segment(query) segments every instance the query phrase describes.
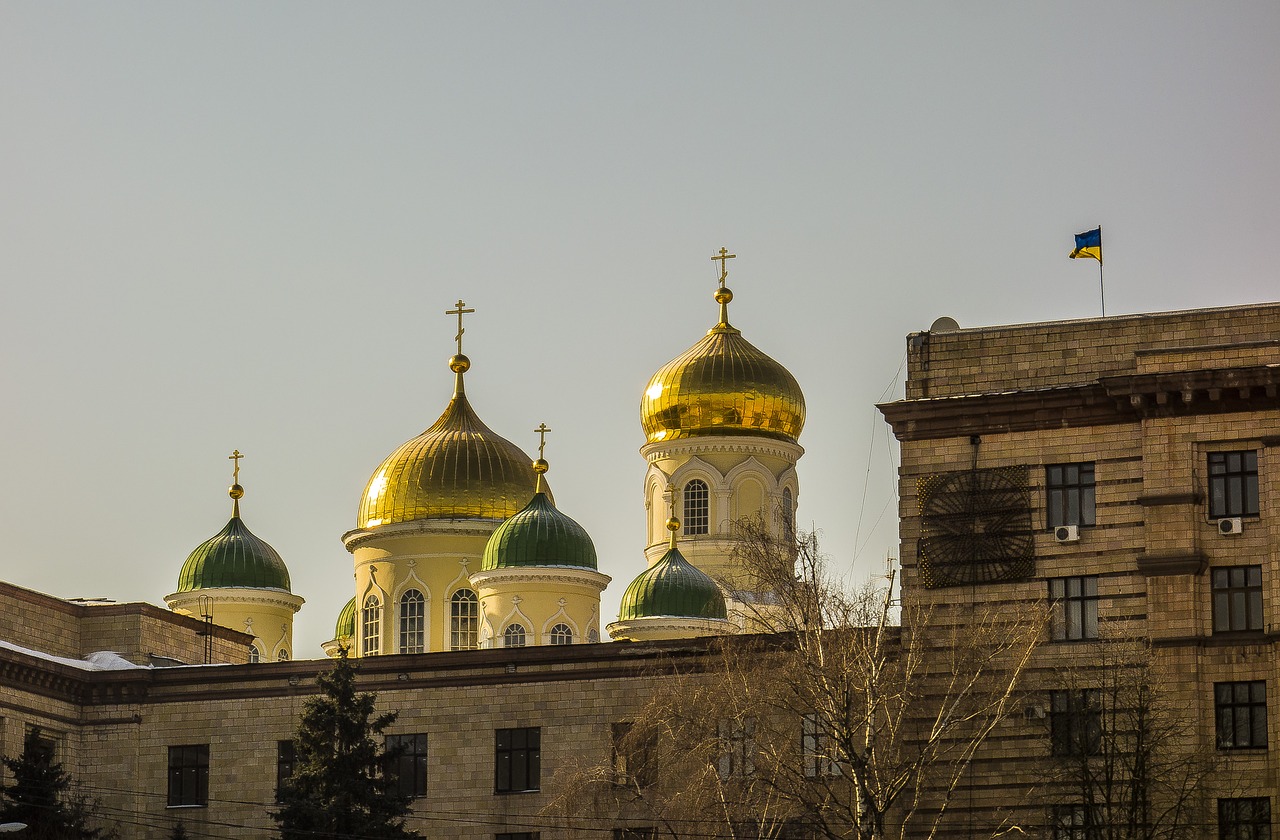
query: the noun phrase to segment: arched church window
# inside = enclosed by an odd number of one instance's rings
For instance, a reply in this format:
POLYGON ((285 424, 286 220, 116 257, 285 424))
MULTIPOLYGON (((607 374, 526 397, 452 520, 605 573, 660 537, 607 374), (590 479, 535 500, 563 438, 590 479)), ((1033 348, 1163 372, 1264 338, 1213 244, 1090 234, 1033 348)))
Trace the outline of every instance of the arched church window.
POLYGON ((522 647, 526 645, 526 632, 524 627, 516 622, 507 626, 503 632, 503 647, 522 647))
POLYGON ((552 627, 549 634, 551 645, 566 645, 573 644, 573 631, 567 624, 561 623, 552 627))
POLYGON ((255 664, 261 662, 261 651, 256 644, 251 644, 249 648, 249 662, 255 664))
POLYGON ((277 655, 277 660, 282 662, 290 660, 289 652, 285 649, 281 649, 277 655))
POLYGON ((401 597, 399 607, 399 653, 423 653, 425 645, 425 599, 423 593, 415 589, 409 589, 401 597))
POLYGON ((684 534, 689 535, 707 534, 709 530, 709 490, 707 484, 699 479, 693 479, 686 484, 683 492, 684 534))
POLYGON ((364 656, 378 655, 380 651, 381 619, 381 605, 377 595, 369 594, 364 601, 361 616, 362 638, 361 650, 364 656))
POLYGON ((795 537, 795 514, 793 494, 790 488, 783 488, 781 508, 782 526, 784 538, 788 541, 794 541, 795 537))
POLYGON ((469 589, 458 589, 451 597, 450 650, 475 650, 478 646, 479 612, 477 594, 469 589))
POLYGON ((587 641, 590 643, 598 643, 600 639, 598 631, 595 628, 591 628, 588 632, 587 637, 587 641))

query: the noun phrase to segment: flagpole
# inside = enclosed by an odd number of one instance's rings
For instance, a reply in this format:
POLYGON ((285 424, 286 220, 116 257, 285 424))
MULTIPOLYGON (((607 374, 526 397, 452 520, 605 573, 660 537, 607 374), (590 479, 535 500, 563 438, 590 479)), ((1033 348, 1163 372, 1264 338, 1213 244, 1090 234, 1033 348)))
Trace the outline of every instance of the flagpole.
POLYGON ((1102 248, 1101 225, 1098 226, 1099 238, 1099 256, 1100 288, 1101 305, 1102 315, 1105 319, 1106 314, 1105 309, 1105 290, 1103 282, 1103 271, 1102 248))

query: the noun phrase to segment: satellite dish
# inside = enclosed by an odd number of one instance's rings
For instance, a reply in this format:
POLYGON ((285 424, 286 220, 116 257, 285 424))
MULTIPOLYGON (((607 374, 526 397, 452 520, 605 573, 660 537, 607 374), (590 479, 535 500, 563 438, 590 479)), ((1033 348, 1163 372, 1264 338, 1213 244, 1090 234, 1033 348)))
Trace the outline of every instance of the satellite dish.
POLYGON ((941 332, 954 331, 959 329, 959 325, 957 321, 950 317, 946 316, 942 316, 935 320, 930 328, 929 332, 941 332))

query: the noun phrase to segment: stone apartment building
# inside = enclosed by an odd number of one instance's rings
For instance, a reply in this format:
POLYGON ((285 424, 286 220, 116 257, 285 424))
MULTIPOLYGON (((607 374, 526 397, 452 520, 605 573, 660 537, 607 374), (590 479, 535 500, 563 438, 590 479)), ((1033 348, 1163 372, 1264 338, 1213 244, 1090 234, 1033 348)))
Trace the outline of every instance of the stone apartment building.
POLYGON ((1087 838, 1089 825, 1105 818, 1070 771, 1046 772, 1098 750, 1100 686, 1114 683, 1117 647, 1130 638, 1151 641, 1152 685, 1188 725, 1178 749, 1214 763, 1189 813, 1197 837, 1269 838, 1277 781, 1274 697, 1280 584, 1275 565, 1280 527, 1280 304, 1249 306, 962 330, 945 321, 909 337, 906 399, 879 406, 901 443, 900 503, 903 589, 960 622, 973 609, 1010 609, 1045 598, 1053 611, 1048 641, 1040 648, 1028 683, 1024 717, 1001 726, 969 776, 969 789, 954 803, 956 836, 977 835, 1005 821, 1047 838, 1087 838))

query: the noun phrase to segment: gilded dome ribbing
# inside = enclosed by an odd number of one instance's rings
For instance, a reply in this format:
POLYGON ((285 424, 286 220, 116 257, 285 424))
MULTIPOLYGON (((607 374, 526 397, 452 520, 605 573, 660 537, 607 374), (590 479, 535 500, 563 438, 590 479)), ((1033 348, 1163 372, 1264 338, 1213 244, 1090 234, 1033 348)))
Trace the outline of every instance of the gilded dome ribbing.
POLYGON ((724 596, 712 578, 688 562, 677 548, 671 547, 661 559, 631 582, 620 601, 619 621, 659 617, 726 619, 727 611, 724 596))
POLYGON ((514 444, 493 432, 481 421, 468 403, 463 386, 463 375, 470 365, 465 356, 457 355, 449 362, 456 375, 455 394, 444 412, 432 426, 391 453, 374 472, 361 499, 356 526, 365 528, 423 519, 505 519, 520 511, 535 490, 535 477, 528 457, 514 444))
POLYGON ((722 286, 715 295, 721 306, 721 320, 694 346, 658 370, 649 381, 641 401, 641 421, 648 443, 653 443, 708 434, 745 434, 772 437, 795 442, 801 433, 805 418, 804 396, 796 380, 787 369, 752 345, 727 320, 727 306, 733 293, 722 286))
POLYGON ((544 492, 538 492, 527 506, 496 528, 486 545, 480 569, 487 571, 503 568, 530 567, 569 567, 597 569, 597 557, 593 542, 585 530, 575 521, 555 508, 544 492))

